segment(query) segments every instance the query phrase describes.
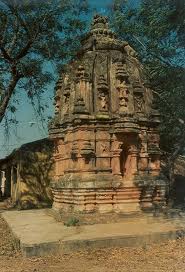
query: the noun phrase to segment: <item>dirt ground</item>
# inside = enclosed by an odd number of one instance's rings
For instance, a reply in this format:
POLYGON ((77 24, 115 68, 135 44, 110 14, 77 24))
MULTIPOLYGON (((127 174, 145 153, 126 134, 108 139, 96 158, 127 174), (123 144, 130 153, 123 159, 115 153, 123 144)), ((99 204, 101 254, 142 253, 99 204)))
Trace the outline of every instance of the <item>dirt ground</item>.
POLYGON ((3 272, 88 272, 86 271, 95 272, 138 272, 162 272, 160 271, 176 272, 185 271, 185 239, 180 239, 176 241, 170 241, 164 244, 150 246, 143 248, 130 248, 126 249, 118 248, 112 248, 106 249, 75 252, 68 254, 50 256, 44 257, 26 258, 22 256, 20 252, 15 249, 13 236, 9 230, 7 225, 4 220, 0 216, 0 232, 1 236, 0 241, 0 271, 3 272))

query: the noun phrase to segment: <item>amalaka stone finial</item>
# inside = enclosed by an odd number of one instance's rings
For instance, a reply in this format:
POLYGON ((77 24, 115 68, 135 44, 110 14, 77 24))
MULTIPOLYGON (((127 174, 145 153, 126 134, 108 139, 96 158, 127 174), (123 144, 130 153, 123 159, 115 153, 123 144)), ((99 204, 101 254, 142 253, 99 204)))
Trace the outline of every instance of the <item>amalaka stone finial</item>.
POLYGON ((108 18, 106 16, 102 16, 98 14, 96 14, 93 19, 93 23, 92 21, 91 27, 92 29, 96 29, 100 28, 103 29, 101 28, 105 29, 108 29, 108 18))
POLYGON ((95 35, 96 36, 101 36, 103 35, 105 37, 114 38, 115 36, 114 32, 113 31, 109 29, 108 24, 108 17, 100 15, 98 15, 98 14, 94 16, 93 21, 91 25, 91 34, 95 35))

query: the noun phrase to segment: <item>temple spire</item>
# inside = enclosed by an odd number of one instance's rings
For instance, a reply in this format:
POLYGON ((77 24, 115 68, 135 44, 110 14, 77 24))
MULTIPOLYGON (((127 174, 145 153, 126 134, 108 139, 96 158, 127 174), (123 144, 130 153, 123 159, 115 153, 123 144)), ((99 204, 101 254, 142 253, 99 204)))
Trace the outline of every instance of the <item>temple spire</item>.
POLYGON ((93 18, 93 20, 91 24, 91 30, 96 29, 108 29, 108 18, 105 16, 101 16, 103 15, 96 14, 93 18))
POLYGON ((115 38, 115 35, 113 31, 109 29, 108 22, 108 18, 105 16, 101 16, 103 15, 96 14, 93 18, 93 20, 91 24, 91 29, 90 33, 97 36, 101 36, 106 37, 106 36, 110 38, 115 38))

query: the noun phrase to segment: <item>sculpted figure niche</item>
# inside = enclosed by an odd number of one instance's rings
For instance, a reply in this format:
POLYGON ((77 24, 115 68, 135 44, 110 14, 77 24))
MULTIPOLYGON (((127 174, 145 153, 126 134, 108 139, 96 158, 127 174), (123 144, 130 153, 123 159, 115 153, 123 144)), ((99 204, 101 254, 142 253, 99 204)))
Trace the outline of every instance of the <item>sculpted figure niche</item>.
POLYGON ((119 94, 118 93, 119 97, 119 107, 120 105, 119 109, 120 113, 122 113, 126 112, 128 105, 129 90, 128 89, 126 85, 125 81, 124 81, 119 85, 117 87, 119 94))
POLYGON ((160 122, 158 110, 153 104, 153 95, 150 85, 143 81, 142 69, 135 52, 127 42, 116 39, 114 32, 109 28, 107 17, 96 15, 93 19, 90 31, 81 42, 81 49, 74 61, 67 65, 56 86, 55 107, 55 116, 49 130, 50 136, 55 142, 56 151, 53 155, 56 170, 53 178, 52 187, 54 198, 53 208, 57 211, 84 212, 117 212, 130 213, 150 209, 157 206, 165 207, 165 192, 167 184, 161 174, 160 167, 160 161, 159 134, 158 129, 160 122))
POLYGON ((100 75, 97 87, 99 94, 99 110, 104 112, 108 111, 108 86, 106 81, 103 75, 100 75))

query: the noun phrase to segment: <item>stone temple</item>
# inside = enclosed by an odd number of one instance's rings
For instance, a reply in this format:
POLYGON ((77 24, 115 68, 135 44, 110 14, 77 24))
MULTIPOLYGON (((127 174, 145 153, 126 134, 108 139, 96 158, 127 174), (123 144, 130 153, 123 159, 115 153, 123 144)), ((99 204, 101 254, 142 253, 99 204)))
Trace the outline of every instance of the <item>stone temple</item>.
POLYGON ((116 39, 115 34, 109 29, 107 20, 105 16, 96 15, 93 20, 90 31, 81 42, 81 49, 74 60, 67 65, 56 85, 55 106, 55 116, 49 127, 49 133, 55 144, 54 158, 55 166, 55 174, 51 185, 54 197, 53 209, 58 211, 75 212, 97 212, 101 213, 114 212, 131 213, 165 206, 165 197, 167 185, 161 174, 160 167, 160 161, 159 134, 158 129, 160 122, 153 95, 150 85, 143 76, 142 67, 137 58, 136 53, 127 42, 116 39))

